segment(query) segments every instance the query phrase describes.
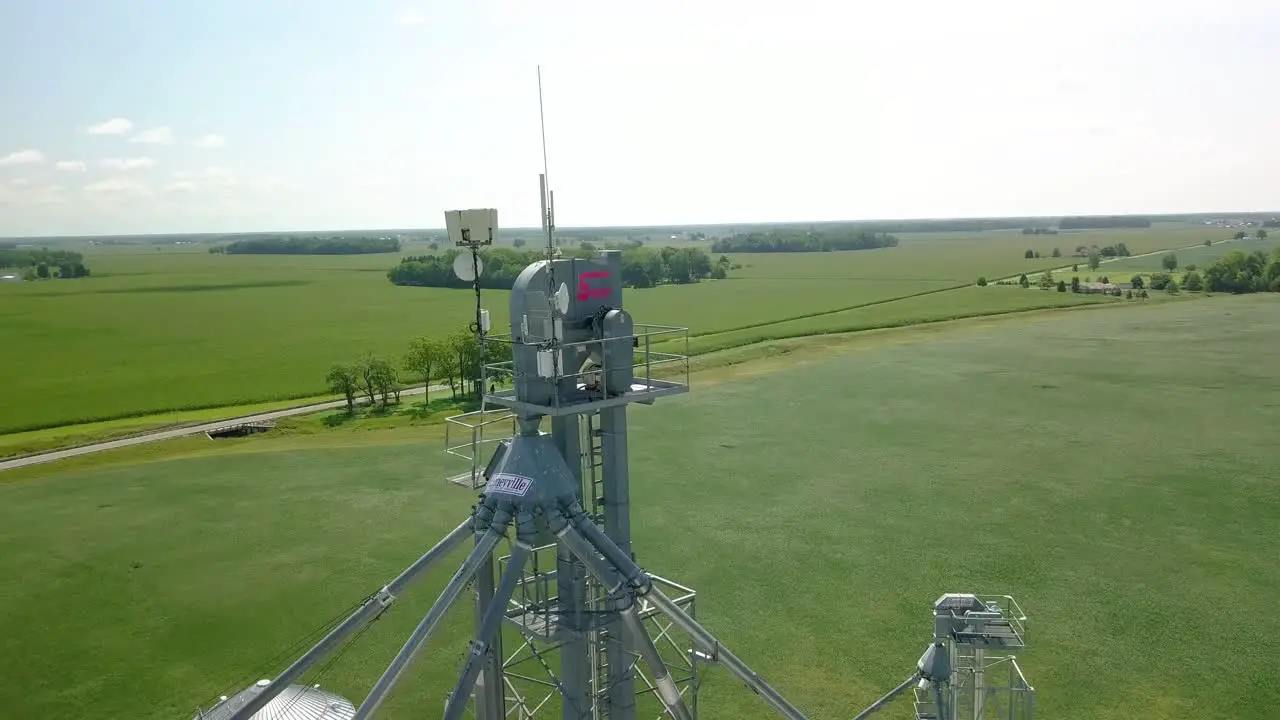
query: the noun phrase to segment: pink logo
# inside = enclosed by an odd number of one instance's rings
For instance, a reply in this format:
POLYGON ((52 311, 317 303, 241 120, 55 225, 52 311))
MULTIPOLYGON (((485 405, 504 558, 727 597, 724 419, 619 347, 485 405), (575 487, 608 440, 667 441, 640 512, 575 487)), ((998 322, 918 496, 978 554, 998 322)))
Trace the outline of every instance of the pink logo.
POLYGON ((577 299, 580 301, 603 298, 611 296, 611 288, 594 288, 589 285, 588 280, 600 278, 606 278, 610 276, 610 271, 592 271, 579 274, 577 299))

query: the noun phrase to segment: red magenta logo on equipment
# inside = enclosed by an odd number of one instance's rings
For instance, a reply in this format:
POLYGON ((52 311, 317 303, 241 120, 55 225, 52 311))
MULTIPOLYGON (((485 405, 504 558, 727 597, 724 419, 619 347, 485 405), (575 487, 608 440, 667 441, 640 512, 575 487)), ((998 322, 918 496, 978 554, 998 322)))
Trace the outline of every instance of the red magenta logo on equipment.
POLYGON ((606 278, 610 276, 610 271, 590 271, 579 274, 577 300, 583 301, 608 297, 611 295, 611 288, 605 288, 591 287, 587 280, 602 278, 606 278))

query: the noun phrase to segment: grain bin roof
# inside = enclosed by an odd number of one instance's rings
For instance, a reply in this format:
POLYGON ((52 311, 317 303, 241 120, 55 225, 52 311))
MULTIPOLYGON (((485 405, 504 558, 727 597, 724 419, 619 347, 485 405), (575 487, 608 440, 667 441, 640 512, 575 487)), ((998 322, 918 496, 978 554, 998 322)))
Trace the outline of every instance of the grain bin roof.
MULTIPOLYGON (((253 716, 254 720, 349 720, 354 716, 356 709, 350 702, 340 696, 314 687, 291 685, 270 701, 253 716)), ((261 680, 254 685, 221 702, 208 712, 197 716, 196 720, 227 720, 237 710, 262 691, 269 681, 261 680)))

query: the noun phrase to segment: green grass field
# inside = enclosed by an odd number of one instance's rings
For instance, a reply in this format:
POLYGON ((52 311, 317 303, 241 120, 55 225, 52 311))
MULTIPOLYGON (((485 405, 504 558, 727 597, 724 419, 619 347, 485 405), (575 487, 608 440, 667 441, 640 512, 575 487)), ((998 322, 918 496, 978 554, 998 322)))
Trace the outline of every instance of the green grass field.
MULTIPOLYGON (((1280 682, 1271 667, 1280 643, 1268 622, 1280 583, 1273 561, 1280 553, 1274 429, 1280 421, 1280 365, 1272 363, 1280 306, 1272 296, 1249 296, 976 321, 851 336, 787 342, 794 351, 772 358, 770 374, 708 387, 630 413, 635 549, 646 568, 697 588, 699 620, 816 720, 848 718, 906 676, 931 633, 930 602, 945 590, 1014 594, 1031 617, 1030 648, 1019 658, 1037 691, 1037 716, 1086 720, 1139 717, 1271 720, 1280 701, 1280 682)), ((6 473, 0 486, 0 665, 0 707, 13 718, 181 717, 227 685, 263 676, 270 658, 380 585, 462 518, 475 496, 443 483, 439 431, 418 427, 370 434, 347 429, 230 441, 187 440, 6 473)), ((444 568, 405 596, 321 682, 358 701, 451 573, 444 568)), ((471 614, 460 607, 386 706, 387 718, 437 712, 463 658, 471 614)), ((721 669, 711 669, 698 710, 706 719, 770 718, 773 712, 721 669)), ((902 719, 910 712, 900 704, 881 716, 902 719)))
MULTIPOLYGON (((0 374, 22 381, 10 384, 0 407, 0 433, 214 407, 262 403, 323 393, 323 375, 333 362, 350 360, 367 350, 399 357, 414 335, 443 334, 464 326, 472 310, 468 291, 395 287, 384 278, 396 256, 280 256, 210 255, 198 246, 90 248, 85 252, 95 275, 87 280, 0 284, 0 374)), ((963 236, 906 235, 898 248, 844 253, 741 255, 733 259, 743 265, 729 280, 628 291, 625 302, 639 322, 688 325, 693 335, 721 334, 695 347, 723 347, 727 338, 751 340, 759 333, 732 331, 770 325, 765 337, 777 336, 779 322, 802 321, 797 327, 833 330, 892 323, 935 318, 972 301, 941 297, 897 306, 883 302, 972 283, 980 275, 991 277, 1052 266, 1048 255, 1054 246, 1069 252, 1078 244, 1125 242, 1136 251, 1186 245, 1204 236, 1204 229, 1172 229, 1032 236, 1005 232, 963 236), (1031 262, 1021 257, 1028 246, 1042 250, 1045 257, 1031 262), (830 315, 874 303, 874 309, 852 310, 856 319, 830 315)), ((1033 308, 1048 301, 1004 295, 981 312, 1016 310, 1023 299, 1033 308)), ((499 328, 506 324, 507 293, 489 292, 486 301, 499 328)))

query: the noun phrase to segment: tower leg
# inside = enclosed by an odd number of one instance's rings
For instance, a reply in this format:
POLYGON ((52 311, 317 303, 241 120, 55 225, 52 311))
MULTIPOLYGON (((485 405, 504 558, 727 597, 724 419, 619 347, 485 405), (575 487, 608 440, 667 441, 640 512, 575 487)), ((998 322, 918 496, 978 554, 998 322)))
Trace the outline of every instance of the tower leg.
MULTIPOLYGON (((444 720, 460 720, 470 695, 475 685, 484 665, 488 664, 488 648, 501 633, 501 625, 507 605, 523 572, 525 561, 532 548, 523 542, 517 542, 488 609, 482 618, 472 649, 472 655, 468 660, 453 693, 446 704, 444 720)), ((477 692, 477 700, 481 695, 477 692)))
MULTIPOLYGON (((620 406, 600 410, 602 441, 605 511, 605 533, 621 551, 629 556, 631 551, 626 407, 620 406)), ((633 662, 635 655, 634 644, 628 632, 611 632, 606 651, 608 675, 610 720, 634 720, 636 709, 633 662)))
MULTIPOLYGON (((567 637, 559 652, 561 669, 562 701, 562 720, 586 720, 590 711, 589 695, 591 672, 586 634, 587 602, 586 572, 581 562, 561 544, 557 544, 557 566, 556 583, 560 626, 567 637)), ((583 472, 580 417, 576 415, 552 417, 552 436, 576 481, 577 501, 582 502, 583 472)))
MULTIPOLYGON (((501 632, 500 628, 493 639, 484 649, 485 656, 481 664, 480 676, 476 684, 475 720, 505 720, 505 693, 503 676, 501 632)), ((482 561, 476 575, 476 596, 475 619, 476 632, 481 633, 484 618, 495 601, 495 565, 494 556, 491 551, 482 561)))

